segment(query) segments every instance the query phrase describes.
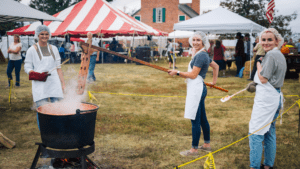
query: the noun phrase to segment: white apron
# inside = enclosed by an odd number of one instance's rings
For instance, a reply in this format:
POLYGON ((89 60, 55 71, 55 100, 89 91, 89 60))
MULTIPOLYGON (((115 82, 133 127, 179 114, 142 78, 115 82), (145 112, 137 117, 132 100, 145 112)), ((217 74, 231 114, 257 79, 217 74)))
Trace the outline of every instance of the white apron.
MULTIPOLYGON (((185 107, 185 111, 184 118, 195 120, 197 112, 200 102, 203 90, 203 78, 199 75, 194 79, 187 78, 186 80, 187 82, 187 93, 185 107)), ((192 71, 191 64, 191 60, 188 67, 188 72, 190 72, 192 71)), ((205 49, 203 48, 195 54, 195 55, 199 53, 205 49)))
MULTIPOLYGON (((52 70, 50 77, 49 75, 47 79, 45 82, 34 80, 32 80, 32 87, 33 101, 35 102, 45 98, 54 97, 58 97, 63 98, 63 95, 61 83, 56 68, 53 72, 52 70)), ((43 55, 40 49, 40 46, 37 44, 39 50, 42 57, 39 64, 38 65, 34 65, 34 71, 40 73, 44 72, 48 72, 54 68, 56 67, 55 61, 51 55, 49 56, 43 56, 43 55)), ((48 49, 50 52, 49 46, 48 44, 48 49)))
POLYGON ((280 95, 281 97, 281 107, 283 107, 283 96, 282 92, 278 93, 276 89, 268 82, 264 84, 262 84, 256 72, 254 79, 254 82, 257 83, 256 89, 256 93, 255 95, 253 108, 250 122, 249 123, 249 133, 252 133, 268 124, 269 124, 269 125, 254 134, 259 135, 263 135, 270 130, 270 124, 273 121, 274 117, 279 105, 280 95))

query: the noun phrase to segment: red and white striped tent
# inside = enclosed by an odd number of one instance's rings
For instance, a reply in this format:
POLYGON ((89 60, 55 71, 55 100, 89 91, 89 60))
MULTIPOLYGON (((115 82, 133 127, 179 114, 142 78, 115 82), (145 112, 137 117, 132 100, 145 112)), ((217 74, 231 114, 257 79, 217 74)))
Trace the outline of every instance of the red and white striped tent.
MULTIPOLYGON (((103 38, 108 37, 117 36, 115 35, 122 36, 143 35, 168 36, 168 34, 160 31, 149 26, 141 22, 134 19, 123 12, 112 6, 104 0, 84 0, 74 5, 69 7, 62 11, 53 15, 55 17, 59 19, 64 20, 64 22, 54 21, 48 21, 44 22, 44 25, 47 25, 50 29, 52 36, 63 36, 69 34, 73 37, 86 37, 87 32, 91 32, 98 36, 102 35, 103 38)), ((11 35, 17 34, 22 35, 34 35, 36 27, 42 24, 39 22, 35 22, 31 24, 8 32, 6 34, 11 35)))

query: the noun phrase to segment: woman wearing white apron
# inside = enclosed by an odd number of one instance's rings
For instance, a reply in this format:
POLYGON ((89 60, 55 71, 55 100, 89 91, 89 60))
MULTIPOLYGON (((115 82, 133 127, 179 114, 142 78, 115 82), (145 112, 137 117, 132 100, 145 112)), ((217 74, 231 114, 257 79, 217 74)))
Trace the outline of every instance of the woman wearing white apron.
POLYGON ((256 96, 255 94, 253 109, 250 122, 249 123, 249 133, 255 133, 249 137, 250 155, 250 165, 251 169, 272 169, 274 164, 276 152, 276 137, 275 122, 271 123, 271 122, 278 117, 281 108, 283 103, 283 96, 281 90, 284 80, 287 67, 285 58, 278 48, 283 43, 283 39, 276 29, 270 28, 263 31, 260 35, 260 42, 265 52, 267 52, 265 56, 258 59, 257 66, 257 71, 254 78, 254 82, 257 83, 256 88, 256 96), (261 161, 263 149, 264 146, 264 161, 261 166, 261 161), (259 131, 256 131, 270 123, 271 124, 259 131))
POLYGON ((219 67, 215 62, 211 60, 208 54, 205 50, 209 48, 208 40, 205 33, 199 31, 194 33, 194 35, 189 38, 189 44, 193 47, 192 51, 192 59, 188 67, 188 72, 182 72, 174 70, 169 70, 169 76, 177 75, 182 77, 187 78, 187 92, 185 108, 185 113, 184 117, 190 119, 192 124, 192 149, 181 152, 180 154, 184 156, 194 155, 198 155, 198 149, 209 151, 211 150, 210 141, 210 128, 209 124, 207 120, 205 109, 205 98, 207 93, 207 89, 204 83, 203 79, 205 79, 208 68, 210 65, 213 69, 213 80, 212 85, 215 85, 217 80, 219 67), (204 138, 204 145, 198 147, 201 133, 201 129, 202 127, 204 138))
POLYGON ((63 98, 63 92, 65 85, 62 71, 60 67, 56 69, 49 74, 47 72, 60 65, 61 59, 58 50, 55 46, 48 44, 48 41, 51 35, 50 31, 48 27, 44 25, 39 25, 35 31, 35 37, 39 42, 31 46, 28 50, 26 56, 24 68, 26 73, 29 74, 29 80, 32 80, 32 90, 33 100, 36 104, 36 108, 45 104, 49 102, 54 102, 59 100, 63 98))

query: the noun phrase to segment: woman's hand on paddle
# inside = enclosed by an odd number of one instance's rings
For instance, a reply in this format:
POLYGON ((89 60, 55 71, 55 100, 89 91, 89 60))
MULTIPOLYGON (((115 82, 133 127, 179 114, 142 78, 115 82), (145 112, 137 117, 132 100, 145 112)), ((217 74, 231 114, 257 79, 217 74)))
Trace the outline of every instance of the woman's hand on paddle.
POLYGON ((217 83, 211 82, 208 84, 213 85, 209 87, 212 88, 212 86, 213 86, 217 83))
POLYGON ((177 74, 177 70, 168 70, 168 74, 172 76, 173 76, 177 74))

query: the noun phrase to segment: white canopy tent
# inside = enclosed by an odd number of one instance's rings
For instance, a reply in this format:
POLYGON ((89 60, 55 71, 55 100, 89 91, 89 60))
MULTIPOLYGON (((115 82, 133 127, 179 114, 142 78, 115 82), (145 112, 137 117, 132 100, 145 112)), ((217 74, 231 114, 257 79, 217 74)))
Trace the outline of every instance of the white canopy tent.
POLYGON ((214 34, 235 33, 239 32, 244 33, 259 33, 261 32, 266 28, 254 22, 235 13, 221 7, 218 8, 213 10, 207 13, 193 18, 186 21, 175 24, 174 25, 173 30, 192 31, 202 31, 206 33, 214 34))
POLYGON ((34 9, 30 7, 15 1, 11 0, 0 0, 0 22, 7 22, 11 21, 15 22, 30 21, 35 21, 39 20, 46 21, 63 21, 59 19, 38 10, 34 9))
MULTIPOLYGON (((229 33, 234 34, 238 32, 245 33, 259 33, 261 32, 266 28, 254 22, 235 13, 221 7, 218 8, 213 10, 207 13, 193 18, 186 21, 175 24, 174 25, 173 30, 190 31, 202 31, 208 34, 222 34, 229 33)), ((250 76, 251 74, 251 63, 250 65, 250 76)), ((251 55, 250 57, 250 63, 251 61, 251 55)), ((252 48, 249 50, 252 51, 252 48)), ((252 45, 249 46, 252 47, 252 45)))

